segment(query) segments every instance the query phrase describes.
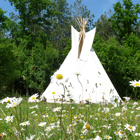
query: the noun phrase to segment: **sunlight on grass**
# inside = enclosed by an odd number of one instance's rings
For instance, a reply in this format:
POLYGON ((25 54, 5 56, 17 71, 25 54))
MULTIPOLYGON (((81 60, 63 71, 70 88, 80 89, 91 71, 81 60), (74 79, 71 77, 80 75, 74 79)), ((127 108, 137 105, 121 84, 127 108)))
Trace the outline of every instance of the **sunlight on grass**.
POLYGON ((132 139, 136 139, 140 138, 140 128, 139 124, 140 118, 140 103, 131 101, 129 97, 125 97, 125 101, 121 104, 117 106, 110 104, 103 104, 105 105, 97 104, 66 104, 62 103, 58 104, 54 103, 50 104, 39 100, 36 93, 27 100, 19 98, 4 98, 7 100, 1 100, 0 117, 0 132, 4 139, 9 139, 7 138, 14 139, 35 139, 39 140, 46 139, 87 139, 91 140, 95 138, 98 139, 118 139, 123 138, 132 139), (16 106, 10 106, 10 100, 14 100, 12 103, 15 101, 16 106), (30 101, 34 96, 37 102, 30 101), (19 100, 21 101, 19 104, 19 100))

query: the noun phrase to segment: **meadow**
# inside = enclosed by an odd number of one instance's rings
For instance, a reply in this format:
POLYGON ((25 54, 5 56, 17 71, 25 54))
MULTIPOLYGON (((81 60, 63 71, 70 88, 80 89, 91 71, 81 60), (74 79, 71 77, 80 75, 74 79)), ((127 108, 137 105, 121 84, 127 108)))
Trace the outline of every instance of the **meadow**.
POLYGON ((132 100, 128 97, 124 97, 124 102, 117 104, 110 104, 106 103, 102 104, 76 104, 72 103, 66 104, 63 102, 59 103, 48 103, 38 98, 38 94, 35 94, 28 98, 20 98, 10 97, 12 98, 7 97, 0 101, 0 139, 5 140, 15 140, 13 139, 20 140, 47 140, 45 139, 54 140, 78 140, 82 139, 87 140, 94 140, 92 139, 99 140, 103 139, 124 140, 136 140, 140 139, 140 103, 138 100, 137 102, 132 100))

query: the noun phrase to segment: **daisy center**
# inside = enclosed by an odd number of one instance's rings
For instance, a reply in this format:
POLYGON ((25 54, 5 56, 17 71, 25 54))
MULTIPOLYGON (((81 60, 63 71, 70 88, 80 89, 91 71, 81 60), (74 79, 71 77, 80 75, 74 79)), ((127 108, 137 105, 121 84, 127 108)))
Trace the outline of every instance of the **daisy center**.
POLYGON ((32 97, 32 100, 36 99, 34 98, 36 97, 32 97))
POLYGON ((134 128, 131 126, 127 127, 132 130, 134 128))
POLYGON ((90 125, 87 124, 85 125, 87 130, 90 130, 90 125))
POLYGON ((124 134, 124 132, 122 131, 119 132, 122 134, 124 134))
POLYGON ((57 73, 56 78, 60 80, 60 79, 64 79, 63 78, 62 74, 58 74, 57 73))
POLYGON ((52 94, 55 94, 55 92, 52 92, 52 94))
POLYGON ((140 84, 139 83, 135 83, 135 86, 140 86, 140 84))

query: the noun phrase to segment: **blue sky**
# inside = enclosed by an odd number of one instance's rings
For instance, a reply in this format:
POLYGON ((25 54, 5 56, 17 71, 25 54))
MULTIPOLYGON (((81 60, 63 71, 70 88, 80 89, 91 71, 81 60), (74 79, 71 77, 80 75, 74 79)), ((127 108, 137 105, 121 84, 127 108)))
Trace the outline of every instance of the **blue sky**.
MULTIPOLYGON (((97 21, 104 12, 108 12, 110 8, 113 12, 113 4, 114 4, 119 1, 123 2, 121 1, 123 0, 82 0, 82 3, 87 6, 87 8, 92 12, 90 13, 95 15, 94 21, 97 21)), ((1 8, 5 11, 7 11, 6 16, 9 16, 9 12, 13 12, 16 13, 13 6, 11 6, 8 0, 4 1, 6 0, 0 0, 0 8, 1 8)), ((76 0, 67 0, 68 3, 73 5, 76 0)), ((139 3, 140 1, 140 0, 132 0, 133 4, 139 3)))

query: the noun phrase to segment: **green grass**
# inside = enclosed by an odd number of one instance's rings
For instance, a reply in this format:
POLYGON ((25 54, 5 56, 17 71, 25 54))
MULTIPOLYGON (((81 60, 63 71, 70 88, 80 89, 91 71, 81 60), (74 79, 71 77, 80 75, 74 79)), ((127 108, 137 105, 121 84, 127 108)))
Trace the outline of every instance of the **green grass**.
POLYGON ((17 107, 6 109, 6 104, 8 103, 0 104, 0 118, 4 120, 1 120, 0 121, 0 133, 4 132, 8 135, 4 136, 2 140, 11 140, 16 139, 23 140, 27 137, 29 138, 30 134, 35 135, 34 140, 41 139, 39 140, 44 140, 48 139, 53 140, 66 139, 70 140, 85 139, 85 140, 94 138, 98 135, 103 139, 105 135, 109 135, 113 140, 122 139, 128 138, 130 140, 135 140, 140 139, 140 136, 135 136, 135 133, 140 133, 140 116, 138 117, 135 115, 140 115, 140 110, 135 109, 140 106, 140 102, 133 109, 133 101, 130 101, 127 105, 127 110, 123 113, 122 110, 123 105, 118 106, 120 107, 112 108, 114 106, 110 104, 109 105, 89 104, 61 104, 41 102, 37 103, 30 103, 24 98, 21 103, 17 107), (136 130, 131 132, 125 128, 125 124, 129 124, 133 126, 136 126, 136 130), (117 132, 121 130, 126 134, 121 138, 120 138, 114 134, 115 130, 117 132), (12 114, 14 117, 13 122, 6 123, 5 118, 7 116, 11 116, 12 114), (30 121, 30 126, 22 126, 19 124, 26 121, 30 121), (62 108, 60 111, 56 112, 51 111, 55 108, 61 106, 62 108), (39 122, 46 122, 46 125, 44 127, 38 126, 39 122), (29 107, 35 106, 36 104, 40 105, 38 109, 30 109, 29 107), (48 129, 51 131, 43 131, 52 123, 52 129, 48 129), (105 107, 110 108, 108 113, 103 112, 105 107), (122 114, 119 116, 115 116, 118 111, 122 114), (91 127, 84 128, 84 123, 91 127), (15 135, 15 130, 16 130, 21 134, 15 135), (107 127, 103 127, 104 125, 112 126, 108 129, 107 127), (45 118, 41 115, 49 115, 45 118), (31 114, 34 110, 36 113, 31 114), (119 127, 118 123, 122 124, 119 127), (26 130, 20 130, 24 128, 26 130), (97 110, 100 108, 100 111, 97 110), (59 122, 59 125, 56 123, 59 122), (134 111, 133 113, 130 111, 134 111), (53 129, 53 125, 55 126, 53 129))

